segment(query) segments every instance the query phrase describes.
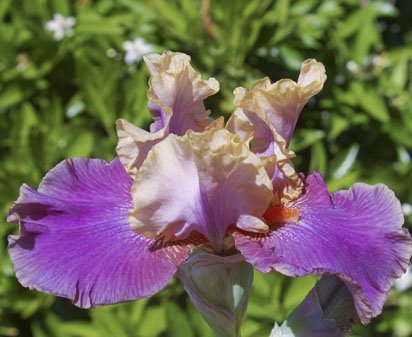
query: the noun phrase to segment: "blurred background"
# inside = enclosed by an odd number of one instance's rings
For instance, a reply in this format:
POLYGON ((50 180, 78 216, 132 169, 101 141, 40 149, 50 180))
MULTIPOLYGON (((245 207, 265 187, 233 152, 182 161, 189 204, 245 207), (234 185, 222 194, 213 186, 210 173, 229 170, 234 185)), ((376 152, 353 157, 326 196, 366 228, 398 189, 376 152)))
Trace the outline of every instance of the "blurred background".
MULTIPOLYGON (((328 77, 324 90, 312 100, 303 111, 291 147, 298 155, 295 162, 299 172, 318 170, 325 176, 331 191, 348 187, 356 181, 371 183, 383 182, 396 192, 403 205, 407 226, 412 224, 412 83, 410 78, 412 65, 412 1, 346 0, 238 0, 234 1, 200 0, 117 0, 0 0, 0 336, 41 337, 209 337, 213 334, 193 307, 176 279, 159 294, 149 299, 89 310, 78 309, 65 300, 22 288, 15 278, 6 249, 6 235, 17 232, 17 225, 4 222, 6 212, 18 195, 19 187, 24 182, 36 188, 43 175, 62 159, 77 156, 113 159, 116 145, 115 120, 121 116, 142 127, 149 126, 150 117, 146 108, 148 72, 141 60, 141 54, 150 51, 175 50, 191 55, 194 66, 206 77, 215 76, 221 84, 220 94, 205 101, 216 117, 221 114, 227 117, 233 110, 233 89, 238 86, 248 86, 257 79, 267 75, 274 81, 286 77, 297 79, 301 62, 307 58, 315 58, 325 64, 328 77)), ((242 337, 268 336, 275 320, 281 322, 304 297, 317 279, 312 277, 292 279, 276 274, 264 275, 256 274, 242 337)), ((412 337, 412 288, 407 289, 407 283, 392 291, 381 316, 367 327, 355 326, 352 336, 412 337)))

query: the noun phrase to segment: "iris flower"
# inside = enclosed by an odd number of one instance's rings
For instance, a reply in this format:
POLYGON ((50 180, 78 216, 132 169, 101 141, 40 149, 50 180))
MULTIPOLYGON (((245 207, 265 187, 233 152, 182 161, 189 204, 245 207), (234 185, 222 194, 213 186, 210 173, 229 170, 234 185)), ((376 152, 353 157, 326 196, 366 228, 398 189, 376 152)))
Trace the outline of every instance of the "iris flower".
POLYGON ((379 314, 394 280, 405 271, 412 252, 411 237, 407 230, 401 227, 404 222, 400 204, 393 192, 384 185, 355 184, 349 189, 330 194, 321 175, 315 172, 307 176, 296 172, 291 161, 295 154, 287 148, 299 115, 310 98, 321 90, 326 79, 324 65, 312 59, 303 62, 298 81, 282 80, 272 84, 268 78, 257 81, 249 90, 240 87, 235 90, 235 111, 225 126, 223 119, 211 120, 203 101, 220 90, 216 79, 203 80, 190 64, 190 59, 186 54, 166 52, 161 55, 149 55, 144 58, 150 71, 149 108, 154 120, 148 132, 120 119, 117 126, 119 140, 116 159, 109 163, 99 159, 74 158, 61 162, 44 177, 37 190, 23 184, 19 197, 9 212, 8 221, 20 223, 20 235, 9 237, 9 251, 17 277, 22 285, 71 299, 75 305, 85 308, 147 297, 164 288, 179 267, 194 250, 201 248, 223 257, 239 254, 262 273, 277 272, 290 276, 329 274, 337 276, 345 283, 353 297, 358 316, 364 324, 379 314))

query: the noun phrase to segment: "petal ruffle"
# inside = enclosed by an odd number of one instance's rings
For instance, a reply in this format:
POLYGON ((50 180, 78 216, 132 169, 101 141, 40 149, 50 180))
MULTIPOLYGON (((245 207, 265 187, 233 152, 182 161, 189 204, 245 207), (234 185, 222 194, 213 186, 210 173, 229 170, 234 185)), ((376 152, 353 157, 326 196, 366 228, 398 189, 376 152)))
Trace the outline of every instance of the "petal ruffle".
POLYGON ((200 74, 194 70, 190 64, 190 57, 182 53, 165 52, 161 55, 157 54, 148 55, 144 57, 146 63, 150 71, 152 76, 149 82, 150 88, 149 87, 148 97, 151 103, 161 108, 165 113, 170 115, 169 127, 168 133, 183 135, 187 130, 202 131, 210 122, 208 118, 210 111, 205 109, 203 101, 208 97, 217 93, 219 89, 219 83, 213 78, 206 80, 201 80, 200 74))
POLYGON ((371 186, 364 184, 355 184, 350 190, 337 192, 330 196, 320 174, 314 173, 306 179, 306 193, 297 200, 285 206, 299 210, 300 216, 298 222, 290 222, 272 229, 268 235, 252 237, 241 233, 234 233, 236 246, 250 263, 263 272, 278 271, 291 276, 300 276, 308 274, 334 274, 342 278, 354 297, 356 309, 362 322, 366 323, 381 312, 383 304, 395 278, 399 277, 406 268, 412 253, 412 243, 410 235, 406 229, 401 228, 403 217, 399 202, 391 191, 384 185, 371 186))
POLYGON ((165 129, 160 130, 152 133, 142 129, 123 119, 119 119, 116 123, 117 132, 118 138, 117 153, 121 162, 129 174, 133 176, 145 159, 148 153, 152 147, 166 137, 166 133, 165 129))
POLYGON ((248 147, 238 137, 224 129, 214 128, 201 133, 188 132, 182 138, 172 135, 152 148, 136 175, 132 190, 134 208, 130 213, 129 221, 133 229, 150 237, 162 233, 169 239, 173 237, 184 239, 194 232, 199 232, 206 236, 217 251, 222 250, 223 238, 228 227, 235 224, 243 215, 261 216, 267 207, 272 195, 272 186, 259 158, 249 151, 248 147))
POLYGON ((237 109, 227 122, 227 127, 230 131, 239 135, 244 142, 250 142, 252 151, 262 157, 276 155, 275 171, 272 165, 267 165, 267 170, 273 181, 275 194, 273 200, 273 204, 282 204, 295 199, 302 194, 303 183, 294 168, 291 160, 295 155, 287 146, 301 111, 310 98, 321 90, 326 79, 325 70, 323 64, 313 59, 308 59, 302 63, 301 70, 297 83, 289 79, 283 79, 272 84, 269 78, 264 78, 255 82, 250 91, 240 87, 234 91, 235 97, 234 104, 237 109))
POLYGON ((216 93, 219 89, 219 84, 213 77, 208 80, 201 80, 201 76, 190 66, 190 57, 182 53, 166 52, 161 55, 157 54, 147 55, 144 59, 151 74, 149 82, 150 87, 148 92, 149 104, 149 109, 154 119, 154 123, 150 126, 150 133, 132 125, 124 120, 118 120, 117 126, 119 141, 117 149, 118 156, 128 172, 133 175, 146 157, 148 150, 156 143, 163 139, 169 134, 183 135, 187 130, 200 131, 204 130, 211 122, 208 118, 210 111, 205 109, 203 101, 208 97, 216 93))
POLYGON ((85 307, 108 304, 150 296, 164 287, 168 282, 181 262, 189 255, 192 245, 163 247, 156 241, 147 239, 131 230, 127 220, 128 210, 133 204, 130 196, 131 180, 118 159, 109 164, 102 160, 77 158, 62 162, 47 174, 36 191, 26 185, 22 185, 20 197, 9 212, 8 221, 20 222, 21 228, 20 236, 9 236, 9 251, 17 277, 22 285, 71 299, 76 306, 85 307))
POLYGON ((298 117, 304 106, 308 102, 311 97, 320 92, 326 79, 325 69, 323 64, 313 59, 308 59, 302 63, 300 74, 297 82, 289 79, 283 79, 271 84, 270 79, 266 77, 255 82, 250 91, 240 87, 235 90, 235 106, 246 112, 257 114, 264 121, 274 127, 277 133, 285 139, 288 144, 295 128, 298 117))
MULTIPOLYGON (((230 118, 227 124, 227 129, 240 137, 243 142, 250 143, 251 150, 259 156, 264 161, 266 170, 272 180, 274 189, 273 204, 282 204, 288 201, 292 201, 302 194, 303 183, 293 166, 292 160, 295 156, 294 152, 288 149, 285 141, 276 131, 273 126, 268 123, 256 114, 238 108, 230 118)), ((235 103, 238 95, 235 90, 235 103)))

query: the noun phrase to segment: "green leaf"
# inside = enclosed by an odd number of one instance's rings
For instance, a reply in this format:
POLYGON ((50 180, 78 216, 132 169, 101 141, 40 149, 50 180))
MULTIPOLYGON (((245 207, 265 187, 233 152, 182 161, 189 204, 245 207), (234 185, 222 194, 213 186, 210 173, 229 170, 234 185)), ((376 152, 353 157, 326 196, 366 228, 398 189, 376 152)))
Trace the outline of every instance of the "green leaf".
POLYGON ((326 173, 327 161, 327 157, 326 150, 322 142, 318 141, 319 142, 314 143, 311 148, 311 157, 309 169, 310 172, 317 171, 318 171, 323 175, 327 174, 326 173))
POLYGON ((389 113, 388 113, 384 99, 374 90, 361 85, 361 83, 353 82, 351 86, 351 92, 357 97, 358 103, 370 116, 383 123, 389 122, 390 118, 389 113))
POLYGON ((336 157, 331 161, 331 170, 333 173, 333 179, 339 179, 341 178, 350 171, 356 160, 357 156, 359 152, 359 145, 355 143, 348 149, 342 152, 336 157))
POLYGON ((73 157, 86 157, 90 156, 93 150, 94 144, 94 136, 92 132, 86 131, 81 131, 73 134, 69 140, 69 143, 66 152, 66 156, 70 158, 73 157))
POLYGON ((88 321, 84 322, 80 322, 74 321, 76 322, 66 322, 62 324, 62 326, 61 330, 71 336, 82 337, 101 337, 101 333, 91 324, 88 321))
POLYGON ((12 85, 4 88, 0 88, 0 113, 7 108, 9 108, 19 103, 25 99, 28 93, 23 91, 23 89, 16 85, 12 85))
POLYGON ((303 300, 310 290, 315 284, 317 280, 315 276, 305 276, 307 277, 302 277, 289 279, 289 283, 283 296, 284 300, 283 304, 285 308, 287 313, 290 313, 294 308, 296 306, 303 300))
POLYGON ((320 140, 324 138, 325 134, 324 131, 320 130, 302 129, 298 129, 293 136, 291 142, 290 146, 289 146, 293 151, 298 152, 310 146, 320 140))
POLYGON ((145 312, 142 319, 141 323, 138 328, 139 334, 143 337, 156 337, 161 333, 166 330, 167 322, 164 307, 153 306, 148 308, 145 312))
POLYGON ((170 337, 179 337, 183 336, 188 337, 192 337, 194 336, 191 325, 189 324, 190 320, 186 313, 176 304, 172 302, 165 302, 164 306, 166 315, 167 323, 168 333, 170 337))

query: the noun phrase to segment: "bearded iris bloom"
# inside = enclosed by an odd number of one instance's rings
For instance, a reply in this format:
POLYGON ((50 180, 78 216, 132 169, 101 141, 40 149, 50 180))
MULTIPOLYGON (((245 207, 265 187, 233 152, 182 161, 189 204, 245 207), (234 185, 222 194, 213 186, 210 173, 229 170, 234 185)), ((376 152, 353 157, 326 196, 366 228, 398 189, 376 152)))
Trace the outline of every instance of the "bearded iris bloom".
POLYGON ((305 176, 296 172, 291 161, 295 154, 288 148, 299 114, 310 98, 322 89, 326 77, 323 64, 310 59, 303 63, 298 81, 281 80, 273 84, 267 78, 257 81, 250 90, 239 88, 235 90, 235 111, 224 126, 223 118, 212 121, 202 101, 220 90, 216 79, 203 80, 190 65, 190 57, 180 53, 165 52, 161 55, 146 55, 145 61, 151 73, 149 93, 149 108, 154 120, 148 132, 124 120, 117 122, 118 137, 117 158, 110 163, 97 159, 75 158, 61 162, 44 177, 37 190, 23 185, 18 199, 10 210, 8 221, 20 223, 20 236, 9 236, 9 251, 17 277, 22 285, 71 299, 75 305, 85 308, 148 297, 165 287, 180 265, 196 250, 201 248, 221 257, 239 254, 262 273, 279 272, 289 276, 329 274, 339 277, 350 290, 359 319, 365 324, 380 313, 394 279, 402 275, 407 266, 412 253, 411 237, 404 227, 401 207, 393 192, 384 185, 355 184, 348 190, 330 194, 320 173, 305 176))

